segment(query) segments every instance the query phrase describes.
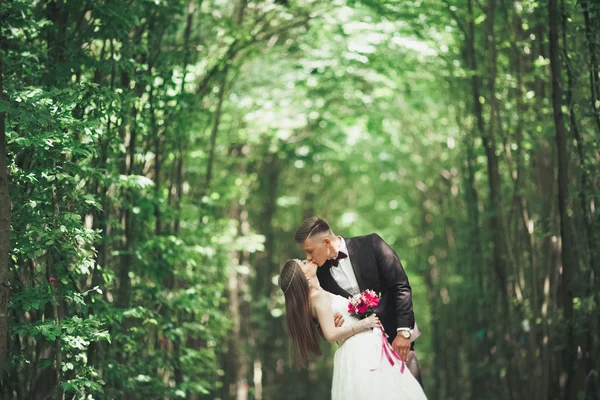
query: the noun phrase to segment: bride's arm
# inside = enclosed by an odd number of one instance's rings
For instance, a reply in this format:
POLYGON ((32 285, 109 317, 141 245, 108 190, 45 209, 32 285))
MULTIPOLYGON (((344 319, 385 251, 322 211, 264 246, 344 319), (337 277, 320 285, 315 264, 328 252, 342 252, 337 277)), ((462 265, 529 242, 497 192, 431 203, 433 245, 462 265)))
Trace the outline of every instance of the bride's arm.
POLYGON ((344 340, 368 328, 377 326, 379 323, 375 315, 371 316, 351 325, 336 327, 334 323, 334 316, 331 307, 331 298, 324 293, 320 293, 312 299, 313 305, 317 315, 324 336, 328 342, 333 343, 337 341, 344 340))

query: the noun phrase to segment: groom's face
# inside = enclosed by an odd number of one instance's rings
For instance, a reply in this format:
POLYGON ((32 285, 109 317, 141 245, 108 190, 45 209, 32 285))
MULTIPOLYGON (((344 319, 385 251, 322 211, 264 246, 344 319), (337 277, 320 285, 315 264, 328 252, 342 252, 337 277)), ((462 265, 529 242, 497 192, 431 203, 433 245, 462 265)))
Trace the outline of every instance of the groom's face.
POLYGON ((329 239, 327 237, 319 236, 314 236, 306 239, 302 244, 302 248, 305 254, 308 261, 316 263, 320 267, 326 262, 329 257, 327 244, 329 239))

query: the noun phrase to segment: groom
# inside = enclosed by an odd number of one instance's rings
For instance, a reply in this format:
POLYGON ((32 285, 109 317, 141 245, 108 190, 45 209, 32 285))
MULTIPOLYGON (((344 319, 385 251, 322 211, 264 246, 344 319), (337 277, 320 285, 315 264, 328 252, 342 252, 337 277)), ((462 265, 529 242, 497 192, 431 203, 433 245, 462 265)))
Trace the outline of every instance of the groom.
MULTIPOLYGON (((414 333, 415 321, 412 304, 412 293, 407 276, 395 252, 377 234, 348 238, 335 235, 326 220, 315 216, 304 220, 295 233, 295 239, 302 247, 308 261, 316 263, 319 267, 317 274, 321 287, 330 292, 347 298, 369 288, 381 294, 381 300, 376 312, 382 323, 393 348, 406 363, 407 367, 422 386, 422 381, 411 337, 414 333)), ((342 326, 341 316, 336 316, 336 326, 342 326)))

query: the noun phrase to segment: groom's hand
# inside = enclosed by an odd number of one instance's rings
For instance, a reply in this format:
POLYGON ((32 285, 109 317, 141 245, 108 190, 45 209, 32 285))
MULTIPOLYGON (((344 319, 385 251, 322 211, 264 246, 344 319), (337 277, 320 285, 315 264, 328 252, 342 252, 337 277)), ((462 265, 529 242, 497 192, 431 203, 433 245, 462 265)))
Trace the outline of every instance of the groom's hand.
POLYGON ((343 316, 340 314, 338 313, 334 315, 334 323, 336 327, 340 327, 343 325, 344 321, 343 316))
MULTIPOLYGON (((338 313, 334 315, 334 324, 336 327, 340 327, 343 325, 344 321, 344 320, 341 314, 338 313)), ((325 338, 324 334, 320 325, 317 322, 317 327, 319 335, 324 338, 325 338)))
POLYGON ((405 363, 408 359, 408 356, 410 349, 411 344, 410 339, 404 338, 401 334, 397 334, 397 335, 392 344, 393 349, 401 358, 405 363))

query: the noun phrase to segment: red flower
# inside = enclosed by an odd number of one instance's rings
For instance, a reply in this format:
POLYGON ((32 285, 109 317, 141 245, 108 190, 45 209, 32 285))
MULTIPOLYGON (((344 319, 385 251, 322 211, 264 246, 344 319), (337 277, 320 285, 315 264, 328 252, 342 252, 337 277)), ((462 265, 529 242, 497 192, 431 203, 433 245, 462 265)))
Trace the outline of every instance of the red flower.
POLYGON ((364 293, 364 297, 371 308, 372 307, 376 307, 379 303, 380 299, 377 295, 376 293, 369 291, 365 291, 364 293))
POLYGON ((367 317, 371 314, 373 314, 374 310, 380 302, 380 298, 378 294, 371 290, 367 290, 349 298, 348 311, 351 315, 357 317, 358 319, 362 319, 367 317))
POLYGON ((368 310, 368 305, 363 302, 361 302, 357 305, 357 309, 358 313, 366 313, 368 310))
POLYGON ((55 285, 58 283, 57 279, 53 277, 51 277, 47 280, 50 280, 48 281, 55 285))

